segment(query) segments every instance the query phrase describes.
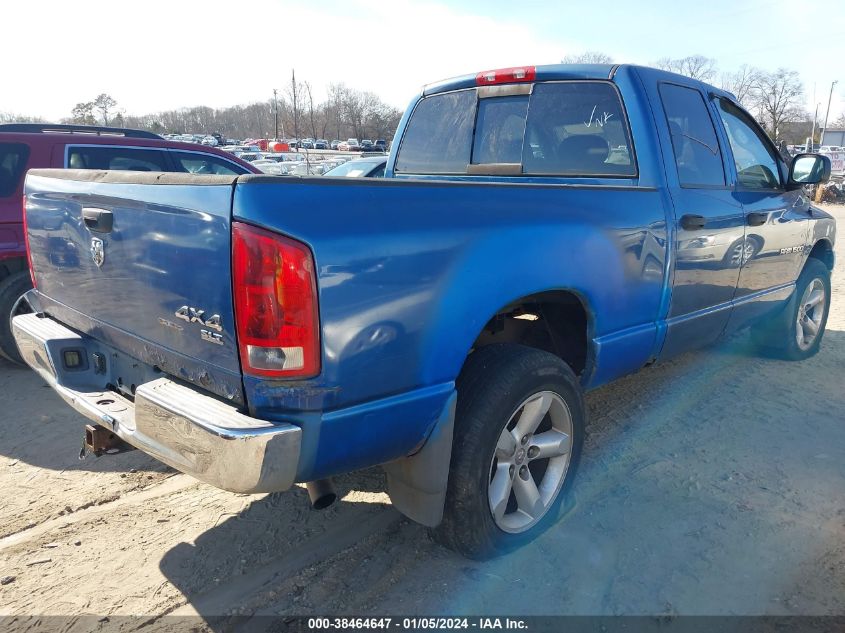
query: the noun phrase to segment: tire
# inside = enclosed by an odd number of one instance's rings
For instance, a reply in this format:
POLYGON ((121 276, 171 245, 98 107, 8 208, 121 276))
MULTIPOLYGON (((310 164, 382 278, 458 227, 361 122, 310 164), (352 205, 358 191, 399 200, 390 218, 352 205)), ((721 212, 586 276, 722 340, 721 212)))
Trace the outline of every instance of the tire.
POLYGON ((818 259, 809 258, 797 281, 794 294, 782 311, 769 321, 755 326, 752 330, 752 338, 763 353, 770 356, 787 360, 803 360, 811 357, 818 352, 822 341, 829 313, 831 295, 830 272, 826 265, 818 259), (814 328, 816 334, 810 337, 814 328))
POLYGON ((11 326, 11 319, 13 315, 13 310, 16 310, 15 314, 21 314, 30 311, 27 304, 18 302, 22 295, 32 288, 31 278, 28 269, 13 274, 5 278, 0 284, 0 355, 12 362, 18 364, 24 364, 12 335, 11 326))
POLYGON ((432 531, 435 540, 469 558, 483 560, 509 552, 533 540, 556 521, 575 475, 583 444, 585 415, 582 392, 575 374, 560 358, 544 351, 513 344, 501 344, 481 348, 470 355, 457 382, 458 395, 451 462, 443 522, 432 531), (521 432, 532 427, 531 420, 536 420, 535 431, 521 432), (532 484, 539 497, 529 493, 532 484), (539 448, 541 441, 544 445, 545 458, 539 448), (526 514, 521 511, 527 507, 532 511, 526 514))

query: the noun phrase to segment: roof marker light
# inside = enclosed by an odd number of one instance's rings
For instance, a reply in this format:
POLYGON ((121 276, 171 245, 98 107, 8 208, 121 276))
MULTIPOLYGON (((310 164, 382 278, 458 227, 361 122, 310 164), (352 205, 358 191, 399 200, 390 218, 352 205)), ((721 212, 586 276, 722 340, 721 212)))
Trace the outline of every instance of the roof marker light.
POLYGON ((476 74, 476 85, 481 86, 520 82, 530 82, 535 80, 536 74, 536 68, 533 66, 523 66, 483 71, 476 74))

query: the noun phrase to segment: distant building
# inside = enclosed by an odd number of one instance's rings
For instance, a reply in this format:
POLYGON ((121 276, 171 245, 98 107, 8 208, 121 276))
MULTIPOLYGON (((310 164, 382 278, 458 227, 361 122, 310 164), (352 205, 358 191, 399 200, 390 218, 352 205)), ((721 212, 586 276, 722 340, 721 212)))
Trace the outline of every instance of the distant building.
POLYGON ((824 132, 823 140, 822 144, 830 146, 845 146, 845 128, 830 128, 824 132))

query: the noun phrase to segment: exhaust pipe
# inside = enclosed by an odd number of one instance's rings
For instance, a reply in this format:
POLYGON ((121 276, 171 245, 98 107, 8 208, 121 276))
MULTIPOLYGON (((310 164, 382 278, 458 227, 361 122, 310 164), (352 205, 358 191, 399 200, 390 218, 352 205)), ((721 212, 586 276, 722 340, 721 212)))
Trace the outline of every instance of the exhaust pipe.
POLYGON ((321 510, 326 508, 333 504, 336 500, 337 496, 331 479, 322 479, 314 481, 307 482, 306 487, 312 507, 317 510, 321 510))

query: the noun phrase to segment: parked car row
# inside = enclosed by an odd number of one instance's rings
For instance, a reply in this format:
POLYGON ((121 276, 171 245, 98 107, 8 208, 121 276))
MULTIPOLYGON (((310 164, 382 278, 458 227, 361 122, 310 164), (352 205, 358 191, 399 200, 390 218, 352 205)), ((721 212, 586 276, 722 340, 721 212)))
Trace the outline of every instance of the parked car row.
POLYGON ((167 134, 162 137, 167 140, 199 144, 205 146, 216 147, 225 143, 227 139, 223 139, 220 135, 173 134, 167 134))
POLYGON ((214 134, 165 134, 164 139, 180 142, 193 143, 206 146, 217 147, 237 155, 239 151, 256 151, 260 152, 273 151, 277 152, 300 149, 319 150, 388 152, 388 142, 384 139, 378 139, 374 141, 368 139, 360 140, 351 137, 345 141, 309 138, 271 139, 248 139, 240 140, 223 137, 219 132, 214 134))
MULTIPOLYGON (((360 142, 355 138, 350 138, 345 141, 338 142, 336 148, 340 151, 352 151, 375 152, 387 152, 387 142, 383 139, 379 139, 374 142, 368 139, 361 140, 360 142)), ((333 140, 332 146, 333 150, 335 148, 333 140)))
POLYGON ((808 149, 806 144, 801 145, 788 145, 787 149, 791 155, 796 155, 800 153, 833 153, 845 151, 844 147, 833 145, 824 145, 814 144, 808 149))
POLYGON ((311 159, 307 160, 304 154, 292 152, 291 153, 273 154, 267 153, 258 155, 251 161, 251 165, 267 175, 315 176, 322 175, 334 177, 364 177, 379 178, 383 177, 387 160, 387 155, 370 156, 354 159, 344 156, 335 156, 319 159, 311 159))

